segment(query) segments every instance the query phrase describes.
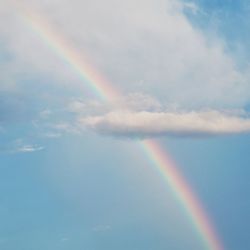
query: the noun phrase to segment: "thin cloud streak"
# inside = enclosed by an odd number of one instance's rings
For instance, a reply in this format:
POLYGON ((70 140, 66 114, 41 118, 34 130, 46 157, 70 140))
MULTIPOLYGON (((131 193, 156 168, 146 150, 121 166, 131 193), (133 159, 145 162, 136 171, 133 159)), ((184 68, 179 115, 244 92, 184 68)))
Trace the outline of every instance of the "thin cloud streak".
POLYGON ((26 144, 22 144, 24 145, 17 145, 15 146, 11 145, 4 147, 0 148, 0 154, 17 154, 21 153, 27 154, 36 152, 41 151, 45 149, 46 148, 40 145, 26 144))
POLYGON ((37 145, 22 145, 22 146, 16 149, 17 154, 18 152, 21 153, 30 153, 38 151, 44 150, 44 147, 37 145))

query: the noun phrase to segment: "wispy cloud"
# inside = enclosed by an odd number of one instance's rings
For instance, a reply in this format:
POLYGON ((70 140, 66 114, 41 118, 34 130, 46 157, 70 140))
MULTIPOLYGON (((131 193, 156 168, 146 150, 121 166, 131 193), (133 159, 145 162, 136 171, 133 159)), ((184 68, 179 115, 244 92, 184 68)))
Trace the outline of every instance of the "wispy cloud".
POLYGON ((241 133, 250 133, 250 120, 249 118, 225 112, 215 111, 208 111, 176 112, 150 112, 146 111, 138 112, 120 112, 116 111, 105 114, 101 116, 92 116, 80 119, 81 124, 99 133, 116 136, 120 136, 134 138, 138 138, 162 136, 193 136, 204 135, 208 136, 215 135, 236 134, 241 133))
POLYGON ((45 147, 38 144, 31 143, 27 143, 26 140, 20 139, 18 139, 16 140, 6 144, 5 145, 0 147, 0 153, 10 154, 23 153, 33 153, 39 151, 41 151, 45 149, 45 147))
POLYGON ((32 153, 38 151, 40 151, 46 149, 42 146, 36 145, 23 145, 14 150, 14 152, 21 153, 32 153))

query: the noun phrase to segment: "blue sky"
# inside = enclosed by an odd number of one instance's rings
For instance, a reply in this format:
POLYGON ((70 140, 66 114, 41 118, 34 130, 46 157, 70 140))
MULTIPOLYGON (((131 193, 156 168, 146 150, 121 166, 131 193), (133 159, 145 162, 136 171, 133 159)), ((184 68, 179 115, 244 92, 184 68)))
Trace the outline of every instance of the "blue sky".
POLYGON ((185 2, 172 0, 128 1, 118 4, 113 0, 101 1, 39 1, 21 0, 21 4, 44 19, 67 40, 79 55, 87 55, 90 64, 109 79, 113 86, 125 94, 110 104, 103 103, 71 67, 40 39, 20 18, 20 8, 6 0, 0 10, 0 240, 0 249, 51 250, 167 250, 205 250, 201 239, 182 207, 175 198, 169 186, 136 147, 136 141, 148 138, 156 139, 174 160, 178 168, 196 193, 212 220, 225 249, 232 250, 250 250, 249 227, 248 221, 250 205, 248 196, 249 184, 249 157, 250 121, 249 116, 250 90, 248 26, 250 6, 248 1, 215 1, 201 0, 185 2))

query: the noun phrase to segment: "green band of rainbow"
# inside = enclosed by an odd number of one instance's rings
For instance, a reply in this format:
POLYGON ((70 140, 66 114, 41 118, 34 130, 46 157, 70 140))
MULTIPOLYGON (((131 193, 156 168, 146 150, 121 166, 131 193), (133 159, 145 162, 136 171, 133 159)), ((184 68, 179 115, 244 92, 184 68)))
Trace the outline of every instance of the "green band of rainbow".
MULTIPOLYGON (((222 250, 223 248, 215 230, 205 211, 188 184, 177 169, 166 152, 163 149, 156 141, 142 141, 138 143, 139 147, 143 150, 144 154, 158 171, 167 184, 171 187, 173 193, 187 213, 191 220, 204 244, 204 248, 211 250, 222 250)), ((59 36, 58 33, 51 29, 51 26, 32 12, 28 12, 27 10, 21 9, 19 4, 19 12, 26 23, 41 39, 45 43, 63 60, 72 67, 72 68, 78 75, 90 88, 96 95, 103 100, 110 101, 120 96, 120 95, 111 84, 92 67, 90 65, 87 61, 82 59, 83 55, 76 52, 66 41, 66 40, 59 36)))

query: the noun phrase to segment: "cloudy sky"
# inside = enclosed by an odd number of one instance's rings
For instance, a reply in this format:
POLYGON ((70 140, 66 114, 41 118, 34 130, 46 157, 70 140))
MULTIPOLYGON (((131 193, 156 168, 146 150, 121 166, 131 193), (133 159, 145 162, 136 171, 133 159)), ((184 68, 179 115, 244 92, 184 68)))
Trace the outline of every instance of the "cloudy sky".
POLYGON ((128 0, 124 1, 108 0, 43 0, 1 0, 0 9, 0 249, 11 250, 19 249, 32 250, 167 250, 207 250, 198 232, 168 183, 137 147, 146 140, 154 140, 172 160, 204 208, 224 249, 231 250, 250 250, 249 223, 250 200, 248 193, 250 186, 249 178, 250 108, 250 44, 249 40, 250 4, 248 0, 181 0, 128 0), (105 79, 111 90, 102 90, 103 100, 93 86, 102 85, 105 79), (110 98, 111 91, 119 93, 110 98))

